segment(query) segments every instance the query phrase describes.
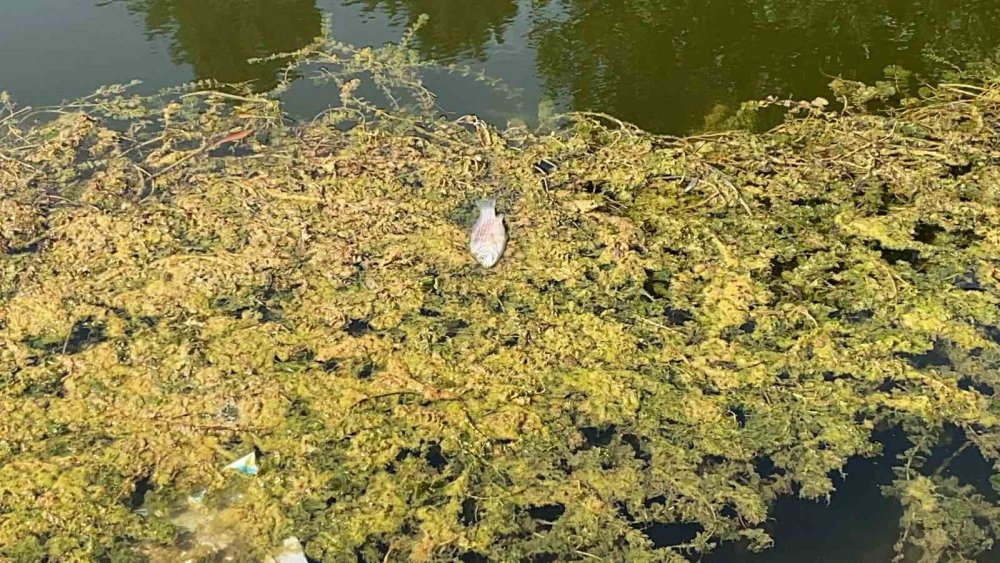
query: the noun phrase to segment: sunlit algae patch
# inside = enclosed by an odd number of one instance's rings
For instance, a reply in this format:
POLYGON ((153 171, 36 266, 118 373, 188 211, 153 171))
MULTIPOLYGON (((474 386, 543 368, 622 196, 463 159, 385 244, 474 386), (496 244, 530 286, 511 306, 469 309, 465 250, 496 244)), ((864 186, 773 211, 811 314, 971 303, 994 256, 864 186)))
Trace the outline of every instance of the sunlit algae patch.
POLYGON ((904 507, 898 551, 926 561, 967 560, 990 546, 1000 531, 995 492, 974 489, 926 459, 943 436, 958 433, 996 470, 1000 446, 997 403, 1000 300, 1000 86, 986 77, 984 88, 946 84, 881 116, 864 110, 872 88, 836 82, 845 111, 827 111, 824 101, 788 105, 789 120, 767 133, 734 132, 680 139, 654 136, 601 116, 569 115, 553 134, 495 130, 479 122, 386 118, 361 124, 346 110, 301 126, 282 125, 276 101, 248 99, 237 104, 203 93, 143 100, 113 87, 37 126, 22 114, 0 120, 0 545, 0 555, 13 560, 176 560, 222 549, 238 560, 263 560, 293 535, 313 561, 534 560, 683 561, 728 540, 765 548, 768 507, 779 494, 824 500, 833 493, 831 476, 853 456, 879 456, 876 430, 898 427, 914 446, 900 457, 891 493, 904 507), (491 270, 478 265, 466 246, 479 199, 498 195, 510 239, 502 260, 491 270), (682 523, 689 537, 664 546, 649 530, 682 523), (236 154, 216 139, 252 129, 236 154), (253 453, 254 471, 228 471, 225 466, 253 453), (544 158, 559 168, 535 169, 544 158))

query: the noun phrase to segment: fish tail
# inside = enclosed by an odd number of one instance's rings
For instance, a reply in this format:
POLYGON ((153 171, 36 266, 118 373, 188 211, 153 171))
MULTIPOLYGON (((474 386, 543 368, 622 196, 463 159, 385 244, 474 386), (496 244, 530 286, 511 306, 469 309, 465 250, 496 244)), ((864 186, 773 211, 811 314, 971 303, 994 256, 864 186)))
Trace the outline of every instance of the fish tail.
POLYGON ((496 205, 497 197, 492 197, 488 199, 479 200, 476 202, 479 209, 481 213, 485 213, 495 215, 496 211, 496 205))

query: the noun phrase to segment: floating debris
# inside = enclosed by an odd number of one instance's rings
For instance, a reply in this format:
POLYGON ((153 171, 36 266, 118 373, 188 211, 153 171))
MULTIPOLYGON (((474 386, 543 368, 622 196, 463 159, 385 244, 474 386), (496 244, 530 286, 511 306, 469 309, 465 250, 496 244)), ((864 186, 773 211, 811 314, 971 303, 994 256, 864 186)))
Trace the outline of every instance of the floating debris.
POLYGON ((305 556, 303 548, 298 538, 294 536, 290 536, 284 540, 282 549, 279 553, 268 560, 268 563, 309 563, 305 556))
POLYGON ((217 503, 210 506, 200 500, 194 501, 189 496, 187 507, 170 518, 170 523, 188 532, 190 541, 185 544, 180 552, 153 550, 160 555, 152 560, 165 560, 202 561, 233 549, 238 540, 243 534, 241 526, 245 519, 245 514, 238 504, 242 499, 242 495, 219 498, 217 503))
POLYGON ((252 452, 227 465, 224 469, 232 469, 249 476, 255 476, 258 472, 258 468, 256 462, 256 452, 252 452))
POLYGON ((533 164, 532 168, 537 172, 544 175, 548 175, 558 169, 558 165, 550 160, 546 159, 541 159, 533 164))

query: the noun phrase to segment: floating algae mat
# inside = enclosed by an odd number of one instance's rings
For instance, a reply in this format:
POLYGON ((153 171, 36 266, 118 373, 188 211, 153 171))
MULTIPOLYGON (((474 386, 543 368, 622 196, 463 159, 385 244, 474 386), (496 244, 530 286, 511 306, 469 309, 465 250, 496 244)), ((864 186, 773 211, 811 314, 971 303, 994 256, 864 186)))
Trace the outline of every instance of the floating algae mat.
POLYGON ((885 115, 863 110, 874 89, 839 81, 844 111, 828 112, 823 101, 787 105, 789 121, 768 133, 731 132, 683 139, 652 136, 601 115, 571 115, 554 134, 497 130, 478 121, 404 118, 349 101, 307 125, 288 126, 275 101, 193 91, 140 99, 112 87, 29 126, 31 112, 7 107, 0 120, 0 556, 14 561, 173 561, 189 555, 264 561, 294 535, 312 561, 521 561, 576 560, 685 561, 733 540, 764 550, 769 506, 781 494, 825 501, 833 492, 832 476, 854 456, 879 456, 878 429, 900 427, 913 445, 896 461, 898 478, 886 492, 903 504, 898 552, 912 561, 970 560, 1000 536, 996 491, 978 490, 925 460, 949 429, 956 426, 995 470, 1000 456, 1000 308, 1000 84, 984 79, 984 87, 943 85, 885 115), (503 260, 489 271, 478 266, 466 247, 477 199, 498 195, 510 238, 503 260), (674 525, 691 533, 675 545, 654 544, 649 530, 674 525), (253 451, 253 473, 225 468, 253 451), (544 158, 560 166, 535 169, 544 158))

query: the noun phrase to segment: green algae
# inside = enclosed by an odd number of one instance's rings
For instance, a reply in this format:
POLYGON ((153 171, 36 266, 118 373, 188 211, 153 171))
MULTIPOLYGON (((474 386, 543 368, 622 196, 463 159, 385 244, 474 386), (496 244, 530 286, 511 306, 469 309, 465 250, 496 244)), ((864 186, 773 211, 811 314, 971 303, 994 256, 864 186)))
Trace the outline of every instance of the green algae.
POLYGON ((300 127, 287 126, 274 100, 178 91, 141 99, 116 86, 58 111, 57 118, 33 126, 10 103, 0 120, 0 340, 0 555, 16 560, 175 560, 225 548, 238 558, 259 560, 294 534, 317 561, 451 560, 476 554, 498 562, 556 555, 560 560, 682 561, 737 539, 765 549, 768 508, 779 494, 822 500, 834 493, 832 476, 853 456, 879 456, 876 429, 899 425, 914 445, 898 461, 898 479, 888 491, 904 505, 898 553, 924 561, 972 559, 1000 536, 996 491, 977 491, 926 461, 947 428, 957 427, 996 471, 1000 453, 1000 361, 1000 141, 1000 83, 984 77, 981 86, 941 85, 888 114, 865 111, 878 92, 841 81, 834 85, 848 103, 835 113, 824 102, 787 103, 788 122, 766 133, 732 132, 680 139, 650 135, 603 115, 567 115, 557 132, 499 131, 479 121, 401 118, 352 101, 353 82, 342 80, 344 106, 300 127), (465 247, 475 199, 497 193, 511 242, 495 270, 479 269, 465 247), (693 524, 688 541, 656 547, 647 532, 655 524, 693 524), (222 468, 256 447, 261 473, 250 478, 222 468), (545 157, 561 165, 544 179, 532 165, 545 157), (251 129, 237 154, 224 138, 251 129), (192 512, 187 497, 203 489, 205 506, 192 512))

